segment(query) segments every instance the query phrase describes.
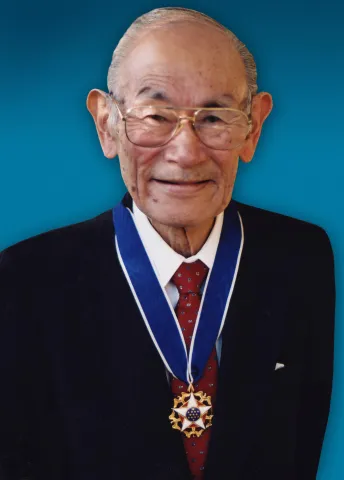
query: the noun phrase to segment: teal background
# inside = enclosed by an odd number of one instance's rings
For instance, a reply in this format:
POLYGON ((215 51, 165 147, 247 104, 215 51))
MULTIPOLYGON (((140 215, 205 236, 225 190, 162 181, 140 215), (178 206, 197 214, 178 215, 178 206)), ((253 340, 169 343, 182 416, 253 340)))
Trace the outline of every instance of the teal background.
POLYGON ((244 2, 194 1, 163 3, 152 1, 127 2, 74 0, 29 1, 19 0, 10 4, 1 0, 0 41, 1 52, 0 175, 0 249, 40 232, 86 219, 109 208, 118 201, 124 191, 116 161, 103 158, 92 120, 84 106, 88 91, 95 87, 106 89, 106 76, 113 49, 124 31, 137 16, 153 8, 166 5, 183 6, 200 10, 225 24, 245 42, 255 56, 258 65, 259 87, 272 93, 275 107, 264 129, 254 161, 248 165, 241 165, 234 196, 241 201, 303 219, 323 226, 330 235, 336 258, 337 306, 336 347, 334 388, 330 419, 317 480, 342 480, 344 476, 344 384, 343 351, 344 340, 342 291, 343 287, 344 224, 343 217, 343 142, 344 6, 339 0, 278 2, 271 0, 248 0, 244 2))

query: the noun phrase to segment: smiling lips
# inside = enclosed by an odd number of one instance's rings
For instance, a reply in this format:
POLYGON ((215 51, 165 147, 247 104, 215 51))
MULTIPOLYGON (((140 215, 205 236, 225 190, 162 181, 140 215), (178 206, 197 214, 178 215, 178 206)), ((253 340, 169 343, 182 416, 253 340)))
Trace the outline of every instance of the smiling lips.
POLYGON ((189 181, 163 180, 157 179, 153 179, 155 183, 160 186, 169 193, 176 193, 179 195, 185 195, 192 194, 196 193, 212 183, 211 180, 193 181, 195 182, 189 181))
POLYGON ((192 181, 186 181, 180 180, 182 181, 174 180, 168 180, 154 179, 156 182, 169 185, 178 185, 185 186, 194 185, 198 185, 210 182, 210 180, 192 181))

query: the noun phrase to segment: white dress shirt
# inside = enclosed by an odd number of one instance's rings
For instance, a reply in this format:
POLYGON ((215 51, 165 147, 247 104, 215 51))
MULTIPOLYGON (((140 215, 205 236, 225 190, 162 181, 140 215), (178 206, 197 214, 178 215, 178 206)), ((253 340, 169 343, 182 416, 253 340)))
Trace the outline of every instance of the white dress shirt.
MULTIPOLYGON (((173 308, 175 308, 179 298, 179 293, 177 287, 170 281, 173 275, 183 262, 190 263, 200 260, 211 270, 214 262, 222 228, 223 222, 223 212, 216 217, 215 223, 209 236, 205 243, 197 254, 187 258, 178 253, 171 248, 156 231, 145 214, 141 212, 133 201, 133 216, 135 224, 148 256, 156 273, 159 282, 161 286, 165 290, 173 308)), ((221 343, 219 340, 216 345, 217 349, 218 358, 220 358, 221 343)))

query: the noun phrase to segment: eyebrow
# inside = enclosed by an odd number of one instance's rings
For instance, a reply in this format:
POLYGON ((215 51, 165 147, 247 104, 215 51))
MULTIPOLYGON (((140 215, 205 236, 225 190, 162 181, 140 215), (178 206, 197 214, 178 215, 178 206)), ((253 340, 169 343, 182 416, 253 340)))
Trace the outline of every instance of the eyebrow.
POLYGON ((147 97, 151 99, 167 101, 167 102, 172 103, 168 96, 167 96, 165 92, 156 89, 148 86, 144 86, 146 87, 141 88, 137 94, 136 97, 147 97))
MULTIPOLYGON (((173 103, 165 92, 149 86, 145 86, 140 89, 135 97, 147 97, 153 100, 159 100, 164 101, 169 103, 173 103)), ((219 97, 215 99, 211 99, 207 100, 200 105, 197 106, 207 108, 216 108, 227 107, 229 103, 230 105, 236 102, 235 98, 230 94, 224 94, 219 97)))
POLYGON ((227 107, 231 105, 236 102, 235 98, 231 95, 229 94, 225 94, 213 100, 210 100, 204 103, 202 106, 206 108, 212 108, 227 107))

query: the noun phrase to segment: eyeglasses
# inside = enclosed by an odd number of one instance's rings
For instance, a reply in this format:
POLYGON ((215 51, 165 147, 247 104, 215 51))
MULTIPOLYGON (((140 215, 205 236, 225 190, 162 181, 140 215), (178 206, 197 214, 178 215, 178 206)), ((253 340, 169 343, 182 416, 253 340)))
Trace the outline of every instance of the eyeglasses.
POLYGON ((169 142, 181 129, 185 123, 181 123, 186 120, 192 122, 193 129, 200 141, 205 145, 210 148, 218 150, 231 150, 239 147, 244 143, 251 128, 252 123, 250 119, 243 111, 231 108, 200 108, 161 106, 138 106, 128 109, 124 115, 122 113, 116 101, 111 97, 117 107, 120 117, 125 123, 125 130, 128 140, 132 143, 138 146, 150 148, 163 146, 169 142), (179 115, 177 112, 182 110, 194 112, 191 116, 179 115))

